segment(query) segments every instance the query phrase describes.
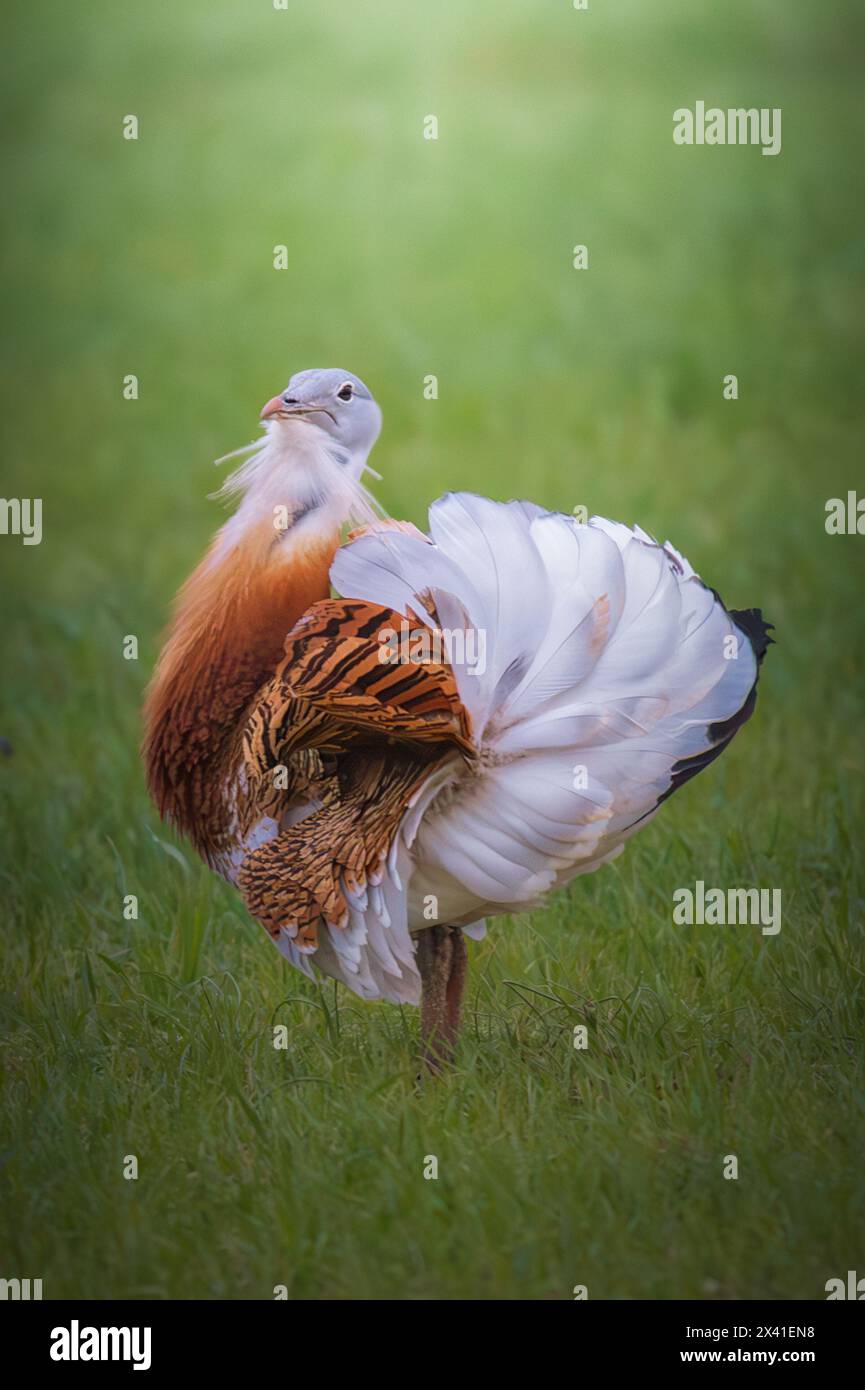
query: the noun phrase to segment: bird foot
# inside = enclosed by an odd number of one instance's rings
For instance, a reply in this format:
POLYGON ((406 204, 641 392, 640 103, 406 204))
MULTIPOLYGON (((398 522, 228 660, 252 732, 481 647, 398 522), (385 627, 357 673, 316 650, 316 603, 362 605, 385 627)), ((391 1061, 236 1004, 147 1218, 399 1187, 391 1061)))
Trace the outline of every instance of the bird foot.
POLYGON ((425 1073, 436 1076, 452 1065, 459 1029, 462 997, 465 981, 467 958, 466 946, 461 928, 450 926, 431 926, 416 933, 417 960, 422 983, 421 1016, 422 1057, 425 1073))

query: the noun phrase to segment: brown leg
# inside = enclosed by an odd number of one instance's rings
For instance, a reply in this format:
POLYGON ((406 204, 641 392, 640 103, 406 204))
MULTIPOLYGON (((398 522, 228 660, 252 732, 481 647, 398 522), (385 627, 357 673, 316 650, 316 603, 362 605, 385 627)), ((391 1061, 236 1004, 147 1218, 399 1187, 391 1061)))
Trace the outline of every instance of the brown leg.
POLYGON ((461 1005, 466 977, 468 956, 466 944, 461 927, 451 927, 451 960, 446 992, 447 1023, 448 1035, 454 1047, 459 1033, 461 1017, 461 1005))
POLYGON ((417 933, 417 960, 422 982, 421 1033, 424 1046, 424 1062, 429 1072, 436 1073, 452 1062, 460 1018, 460 1007, 465 979, 467 954, 461 928, 446 926, 432 926, 417 933))

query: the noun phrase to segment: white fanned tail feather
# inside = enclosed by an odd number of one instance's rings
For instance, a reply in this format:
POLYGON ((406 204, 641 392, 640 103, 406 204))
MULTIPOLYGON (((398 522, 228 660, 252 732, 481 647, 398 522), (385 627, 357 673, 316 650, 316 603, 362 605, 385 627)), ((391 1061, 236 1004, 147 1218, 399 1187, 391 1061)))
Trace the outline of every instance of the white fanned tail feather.
POLYGON ((661 546, 643 532, 596 516, 584 524, 525 502, 498 503, 469 493, 443 496, 430 510, 430 541, 394 530, 370 531, 337 552, 331 578, 340 595, 414 613, 433 626, 421 596, 433 597, 441 629, 468 629, 466 652, 486 652, 474 670, 467 661, 452 661, 461 700, 470 714, 478 762, 471 768, 459 756, 432 775, 404 816, 382 883, 352 902, 348 930, 326 929, 314 962, 365 997, 417 1003, 420 989, 410 932, 429 925, 423 906, 435 898, 437 919, 482 935, 484 917, 533 908, 553 889, 614 859, 675 786, 713 759, 750 713, 766 631, 758 614, 731 615, 670 544, 661 546))

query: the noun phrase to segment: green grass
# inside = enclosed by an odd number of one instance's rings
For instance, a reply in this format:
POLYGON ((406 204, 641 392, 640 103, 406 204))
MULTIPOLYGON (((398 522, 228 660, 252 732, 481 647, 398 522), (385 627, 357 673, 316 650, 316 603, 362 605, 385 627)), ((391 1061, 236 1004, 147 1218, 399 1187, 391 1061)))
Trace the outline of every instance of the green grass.
POLYGON ((865 138, 858 60, 865 24, 853 4, 739 0, 720 6, 492 2, 323 1, 286 12, 220 0, 64 7, 32 0, 7 25, 3 416, 3 495, 44 498, 42 546, 0 536, 4 613, 3 889, 0 1276, 42 1277, 46 1297, 271 1297, 274 1284, 304 1298, 570 1298, 577 1283, 595 1297, 814 1297, 863 1257, 863 617, 864 539, 824 534, 824 502, 862 484, 862 199, 851 165, 865 138), (422 523, 429 500, 453 486, 607 513, 673 539, 731 606, 761 605, 777 626, 754 719, 723 759, 681 791, 617 862, 529 917, 499 921, 471 957, 470 1007, 455 1073, 416 1094, 417 1017, 292 974, 226 888, 159 824, 146 799, 138 757, 140 701, 173 592, 217 524, 212 459, 255 435, 257 409, 297 368, 344 365, 368 379, 385 408, 378 493, 390 511, 422 523), (673 147, 672 110, 702 97, 712 104, 783 107, 783 153, 673 147), (672 892, 696 881, 782 888, 783 930, 672 926, 672 892), (574 243, 589 244, 589 271, 570 268, 574 243), (119 136, 127 112, 141 118, 137 144, 119 136), (120 398, 127 372, 141 377, 140 401, 120 398), (725 373, 739 374, 740 400, 721 399, 725 373), (270 268, 275 243, 289 245, 290 270, 270 268), (124 635, 140 637, 140 661, 122 660, 124 635), (439 142, 420 138, 427 113, 440 117, 439 142), (123 921, 124 894, 139 896, 140 920, 123 921), (439 401, 423 400, 422 378, 439 375, 439 401), (738 1155, 739 1181, 722 1180, 724 1155, 738 1155), (289 1049, 272 1048, 276 1023, 288 1025, 289 1049), (423 1180, 425 1155, 438 1156, 439 1179, 423 1180), (571 1045, 578 1023, 589 1025, 588 1050, 571 1045), (138 1181, 122 1178, 127 1154, 139 1158, 138 1181))

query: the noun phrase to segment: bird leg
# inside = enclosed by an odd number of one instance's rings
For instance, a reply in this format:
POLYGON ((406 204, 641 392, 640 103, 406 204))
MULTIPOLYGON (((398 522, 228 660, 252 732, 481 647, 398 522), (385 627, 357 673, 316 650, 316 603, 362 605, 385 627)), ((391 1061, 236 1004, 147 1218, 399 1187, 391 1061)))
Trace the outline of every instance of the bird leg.
POLYGON ((467 952, 461 928, 445 925, 428 927, 417 933, 417 960, 422 983, 421 1016, 421 1034, 424 1047, 423 1060, 429 1072, 436 1074, 452 1062, 459 1027, 461 1002, 466 976, 467 952))

